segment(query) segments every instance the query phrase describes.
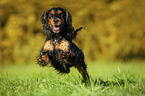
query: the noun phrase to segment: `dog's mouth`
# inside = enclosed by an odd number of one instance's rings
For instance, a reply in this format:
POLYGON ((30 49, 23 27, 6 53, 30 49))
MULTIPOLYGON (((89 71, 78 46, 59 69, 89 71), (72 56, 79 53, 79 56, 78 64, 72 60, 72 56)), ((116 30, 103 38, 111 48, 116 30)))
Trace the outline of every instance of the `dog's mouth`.
POLYGON ((55 27, 54 25, 53 29, 56 31, 60 30, 60 26, 55 27))
POLYGON ((56 19, 50 19, 49 22, 49 24, 51 28, 54 33, 59 33, 61 31, 63 24, 64 23, 60 20, 58 19, 54 20, 56 19))
POLYGON ((61 29, 61 26, 52 26, 52 28, 54 32, 55 33, 59 33, 61 29))

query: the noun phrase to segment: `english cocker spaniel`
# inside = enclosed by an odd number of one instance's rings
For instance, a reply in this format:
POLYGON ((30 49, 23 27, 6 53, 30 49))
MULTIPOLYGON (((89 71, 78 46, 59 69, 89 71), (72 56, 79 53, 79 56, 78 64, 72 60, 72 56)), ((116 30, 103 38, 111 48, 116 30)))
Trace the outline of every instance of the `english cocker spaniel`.
POLYGON ((42 66, 44 66, 48 64, 49 63, 60 73, 69 73, 70 71, 70 67, 74 66, 75 67, 77 68, 82 75, 85 81, 90 79, 86 69, 86 65, 84 61, 84 56, 83 52, 71 41, 76 37, 78 31, 79 31, 83 28, 81 27, 75 31, 72 25, 72 17, 70 13, 65 9, 57 7, 58 8, 52 8, 44 12, 44 13, 41 18, 42 24, 43 24, 44 34, 46 35, 46 39, 44 45, 41 50, 40 55, 38 58, 38 64, 42 66))

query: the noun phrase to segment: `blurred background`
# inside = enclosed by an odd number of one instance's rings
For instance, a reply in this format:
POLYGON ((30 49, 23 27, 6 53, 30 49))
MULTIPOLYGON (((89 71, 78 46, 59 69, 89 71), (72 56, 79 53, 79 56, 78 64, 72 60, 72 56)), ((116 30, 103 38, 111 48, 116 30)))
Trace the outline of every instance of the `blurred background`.
POLYGON ((145 1, 143 0, 101 0, 0 0, 0 65, 9 64, 32 64, 36 63, 36 59, 39 54, 40 50, 44 43, 46 37, 45 37, 40 19, 43 12, 53 7, 61 7, 67 9, 71 13, 73 21, 73 25, 75 29, 81 27, 85 27, 85 29, 81 30, 78 34, 74 41, 83 51, 85 55, 85 59, 88 61, 93 61, 105 59, 114 60, 124 60, 122 61, 130 60, 134 60, 136 59, 141 60, 145 60, 145 5, 144 7, 145 1))

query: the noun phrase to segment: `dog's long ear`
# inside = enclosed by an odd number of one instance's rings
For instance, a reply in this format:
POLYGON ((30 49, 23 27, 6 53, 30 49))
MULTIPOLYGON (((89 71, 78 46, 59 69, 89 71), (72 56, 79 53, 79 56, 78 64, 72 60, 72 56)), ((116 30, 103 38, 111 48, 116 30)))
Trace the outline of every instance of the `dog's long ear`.
POLYGON ((49 29, 50 29, 48 22, 49 22, 48 18, 49 12, 51 10, 48 10, 44 12, 41 17, 41 21, 43 26, 45 36, 46 35, 47 36, 51 35, 51 33, 49 29))
POLYGON ((66 15, 66 23, 72 25, 72 17, 70 13, 65 9, 66 15))
POLYGON ((47 25, 48 21, 47 16, 48 18, 47 14, 48 16, 47 11, 45 11, 42 15, 41 17, 41 21, 44 27, 46 23, 47 25))

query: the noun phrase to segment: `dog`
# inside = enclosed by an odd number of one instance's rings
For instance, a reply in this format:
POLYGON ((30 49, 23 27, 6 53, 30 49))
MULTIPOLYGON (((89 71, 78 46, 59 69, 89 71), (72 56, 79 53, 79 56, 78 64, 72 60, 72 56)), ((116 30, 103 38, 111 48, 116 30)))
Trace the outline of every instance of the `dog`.
POLYGON ((44 12, 44 13, 41 18, 42 24, 43 24, 44 34, 46 35, 46 39, 44 45, 41 50, 40 52, 40 56, 37 58, 39 66, 45 66, 49 63, 60 73, 69 73, 70 71, 70 67, 74 66, 75 67, 77 68, 82 75, 84 80, 87 81, 89 80, 89 76, 86 68, 87 68, 85 63, 84 60, 84 56, 83 52, 71 41, 76 37, 78 31, 79 31, 84 27, 81 27, 76 30, 74 30, 74 28, 72 25, 72 17, 70 13, 65 9, 58 7, 56 8, 52 8, 44 12))

